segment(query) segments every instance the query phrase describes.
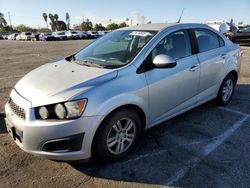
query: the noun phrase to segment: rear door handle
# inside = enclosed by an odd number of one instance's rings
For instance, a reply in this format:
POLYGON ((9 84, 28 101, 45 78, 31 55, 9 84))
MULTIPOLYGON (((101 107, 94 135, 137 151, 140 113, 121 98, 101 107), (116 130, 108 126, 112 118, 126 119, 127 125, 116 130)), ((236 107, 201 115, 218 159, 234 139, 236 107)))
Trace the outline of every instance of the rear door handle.
POLYGON ((193 72, 197 70, 199 66, 197 65, 192 66, 189 70, 189 71, 193 72))

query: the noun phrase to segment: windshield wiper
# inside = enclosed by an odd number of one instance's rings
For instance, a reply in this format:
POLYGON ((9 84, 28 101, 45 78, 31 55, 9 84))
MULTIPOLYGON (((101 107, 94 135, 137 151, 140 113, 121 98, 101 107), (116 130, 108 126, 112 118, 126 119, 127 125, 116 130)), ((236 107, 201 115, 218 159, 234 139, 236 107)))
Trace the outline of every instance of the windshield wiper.
POLYGON ((72 60, 74 61, 70 61, 76 63, 80 65, 84 65, 90 67, 104 68, 105 66, 98 64, 85 60, 80 61, 78 60, 72 60))

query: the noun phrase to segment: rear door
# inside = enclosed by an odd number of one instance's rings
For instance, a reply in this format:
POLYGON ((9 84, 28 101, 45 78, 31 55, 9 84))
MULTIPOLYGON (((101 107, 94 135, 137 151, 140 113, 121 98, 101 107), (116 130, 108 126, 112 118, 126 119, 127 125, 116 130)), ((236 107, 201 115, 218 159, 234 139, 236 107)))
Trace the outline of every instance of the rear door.
POLYGON ((217 94, 217 90, 219 82, 219 81, 224 73, 224 70, 225 60, 227 57, 227 49, 226 49, 224 41, 219 35, 212 31, 208 29, 202 29, 204 28, 200 29, 194 29, 194 34, 197 41, 198 49, 199 53, 197 54, 200 64, 200 77, 199 92, 198 101, 200 101, 207 100, 216 96, 217 94))

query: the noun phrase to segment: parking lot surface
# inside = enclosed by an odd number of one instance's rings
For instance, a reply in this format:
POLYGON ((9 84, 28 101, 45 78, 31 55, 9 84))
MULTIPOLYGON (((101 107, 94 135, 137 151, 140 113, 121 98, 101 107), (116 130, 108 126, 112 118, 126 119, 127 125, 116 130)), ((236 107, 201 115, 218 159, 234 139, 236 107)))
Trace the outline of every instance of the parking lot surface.
POLYGON ((210 102, 150 129, 144 133, 139 143, 133 152, 127 157, 119 161, 110 164, 84 163, 75 163, 55 162, 28 154, 19 149, 6 132, 4 121, 4 104, 7 100, 10 90, 20 78, 31 70, 47 62, 60 56, 68 56, 91 41, 77 41, 41 42, 0 41, 0 147, 0 187, 161 187, 165 186, 180 187, 249 187, 250 183, 250 88, 250 47, 242 47, 243 54, 242 69, 232 102, 227 107, 218 107, 210 102))

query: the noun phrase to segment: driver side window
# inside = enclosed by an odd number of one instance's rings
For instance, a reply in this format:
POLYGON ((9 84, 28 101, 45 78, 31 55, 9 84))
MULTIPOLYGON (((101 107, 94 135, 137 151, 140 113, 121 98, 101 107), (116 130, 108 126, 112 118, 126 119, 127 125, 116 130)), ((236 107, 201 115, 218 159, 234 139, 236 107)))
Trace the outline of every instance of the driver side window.
POLYGON ((152 51, 152 60, 158 55, 163 54, 167 55, 171 57, 176 60, 186 57, 193 55, 192 54, 192 53, 189 36, 187 31, 185 30, 181 30, 168 35, 160 41, 157 45, 152 51))

